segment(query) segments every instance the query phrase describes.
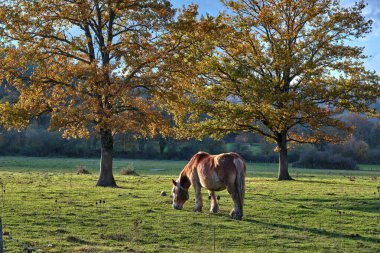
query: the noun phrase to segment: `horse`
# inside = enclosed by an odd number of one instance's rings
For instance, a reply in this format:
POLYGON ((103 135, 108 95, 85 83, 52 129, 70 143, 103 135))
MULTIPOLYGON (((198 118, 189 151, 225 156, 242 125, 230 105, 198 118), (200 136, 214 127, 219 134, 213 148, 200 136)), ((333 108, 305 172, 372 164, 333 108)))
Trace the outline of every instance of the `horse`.
POLYGON ((174 209, 181 210, 185 202, 189 199, 189 195, 188 191, 191 185, 192 185, 195 191, 195 206, 193 211, 201 213, 203 205, 201 191, 202 187, 207 189, 209 194, 209 198, 211 201, 210 213, 219 213, 219 207, 215 192, 227 189, 234 203, 234 207, 230 213, 230 216, 234 219, 241 220, 243 215, 243 206, 245 191, 245 184, 246 164, 242 157, 236 153, 224 153, 216 155, 211 155, 205 152, 199 152, 193 156, 181 172, 178 179, 176 181, 172 179, 173 186, 172 191, 173 202, 172 206, 174 209))

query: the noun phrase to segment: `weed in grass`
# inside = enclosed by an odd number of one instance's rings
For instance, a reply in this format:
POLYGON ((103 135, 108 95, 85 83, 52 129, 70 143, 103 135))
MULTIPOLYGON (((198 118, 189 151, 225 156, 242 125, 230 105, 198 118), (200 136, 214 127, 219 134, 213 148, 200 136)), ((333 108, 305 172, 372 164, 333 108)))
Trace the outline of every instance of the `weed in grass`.
POLYGON ((32 245, 33 244, 28 243, 24 243, 20 248, 20 252, 31 253, 36 251, 35 247, 34 249, 32 245))
POLYGON ((216 230, 215 225, 213 221, 212 216, 213 215, 209 214, 209 218, 211 226, 212 232, 212 236, 213 248, 213 252, 215 253, 216 247, 216 230))
POLYGON ((378 208, 379 214, 378 218, 380 219, 380 186, 377 187, 378 199, 379 202, 378 203, 378 208))
POLYGON ((2 223, 2 219, 0 215, 0 253, 3 253, 3 231, 2 226, 3 228, 2 223))

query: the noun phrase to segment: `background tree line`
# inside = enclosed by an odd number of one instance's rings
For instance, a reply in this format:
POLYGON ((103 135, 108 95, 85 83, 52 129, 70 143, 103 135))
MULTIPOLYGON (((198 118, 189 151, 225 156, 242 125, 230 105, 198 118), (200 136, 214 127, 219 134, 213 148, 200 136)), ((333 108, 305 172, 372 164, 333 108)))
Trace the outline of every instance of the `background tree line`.
MULTIPOLYGON (((144 159, 188 160, 193 154, 201 150, 213 153, 232 151, 239 152, 247 161, 256 162, 277 163, 278 159, 274 144, 267 141, 259 135, 252 133, 237 133, 228 135, 220 140, 208 138, 201 141, 197 140, 177 140, 173 138, 167 138, 160 136, 153 138, 135 138, 132 133, 123 133, 115 136, 114 146, 115 158, 144 159)), ((352 137, 345 142, 338 144, 333 144, 325 142, 313 145, 309 144, 300 145, 289 150, 289 162, 298 167, 344 169, 357 169, 357 163, 380 164, 380 122, 357 114, 347 114, 341 116, 347 124, 354 127, 352 137)), ((0 155, 15 155, 49 157, 98 157, 101 147, 99 138, 94 135, 87 139, 64 139, 59 131, 48 131, 49 117, 45 115, 34 120, 24 131, 8 131, 2 128, 0 130, 0 155)))

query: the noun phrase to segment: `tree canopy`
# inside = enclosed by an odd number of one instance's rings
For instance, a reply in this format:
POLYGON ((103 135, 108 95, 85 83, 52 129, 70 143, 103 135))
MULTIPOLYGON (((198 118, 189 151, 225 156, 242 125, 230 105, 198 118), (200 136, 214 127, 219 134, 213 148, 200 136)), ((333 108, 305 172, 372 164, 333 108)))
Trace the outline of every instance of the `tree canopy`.
POLYGON ((159 79, 160 71, 159 66, 169 51, 174 51, 165 42, 166 28, 173 20, 175 13, 168 0, 123 1, 119 0, 82 0, 78 1, 60 0, 47 0, 37 1, 18 0, 14 1, 3 1, 0 5, 0 40, 1 54, 0 78, 6 80, 7 85, 16 89, 19 94, 17 103, 1 103, 2 122, 7 126, 24 126, 30 118, 46 113, 51 115, 50 129, 57 129, 63 131, 63 136, 76 138, 87 137, 93 132, 100 135, 102 142, 102 154, 101 175, 97 185, 108 186, 116 186, 112 174, 112 151, 114 134, 127 131, 139 136, 153 135, 159 132, 164 134, 168 132, 168 123, 161 113, 151 101, 153 91, 160 85, 159 79))
POLYGON ((205 16, 199 22, 193 19, 192 28, 187 37, 189 48, 177 56, 178 73, 170 78, 177 92, 176 102, 166 101, 167 106, 176 117, 178 132, 184 136, 210 136, 219 138, 231 132, 242 131, 257 132, 276 143, 279 154, 279 180, 292 179, 288 173, 287 152, 290 143, 311 143, 323 140, 336 141, 340 139, 334 130, 350 130, 336 115, 345 111, 359 112, 379 116, 370 106, 379 99, 379 78, 375 73, 365 69, 363 60, 367 58, 363 53, 363 48, 355 46, 355 40, 363 38, 371 31, 372 21, 366 20, 362 14, 365 4, 361 1, 350 7, 340 7, 339 1, 327 0, 252 0, 239 0, 237 1, 222 1, 228 10, 215 18, 205 16))

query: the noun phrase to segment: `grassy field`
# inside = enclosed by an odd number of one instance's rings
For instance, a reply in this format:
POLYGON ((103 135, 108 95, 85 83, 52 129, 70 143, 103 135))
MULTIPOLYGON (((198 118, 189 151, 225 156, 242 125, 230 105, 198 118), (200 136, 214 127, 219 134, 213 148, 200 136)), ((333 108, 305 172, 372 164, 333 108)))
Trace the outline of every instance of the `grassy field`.
POLYGON ((204 191, 204 211, 200 213, 192 213, 194 193, 190 190, 190 201, 186 203, 183 211, 172 210, 170 196, 160 196, 161 190, 170 193, 171 187, 170 178, 176 178, 186 162, 181 161, 116 160, 114 164, 116 178, 119 188, 111 189, 94 187, 97 177, 98 159, 89 159, 0 157, 0 216, 3 221, 5 252, 26 252, 31 249, 40 252, 292 252, 296 251, 311 252, 379 252, 380 232, 380 166, 363 165, 360 171, 346 171, 291 169, 291 173, 297 180, 289 182, 279 182, 275 180, 277 164, 249 164, 244 215, 242 222, 231 220, 228 215, 233 203, 225 190, 219 193, 221 212, 215 216, 208 213, 209 204, 206 191, 204 191), (120 176, 118 170, 128 167, 135 169, 141 176, 120 176), (89 169, 94 174, 88 175, 76 175, 75 170, 80 167, 89 169))

